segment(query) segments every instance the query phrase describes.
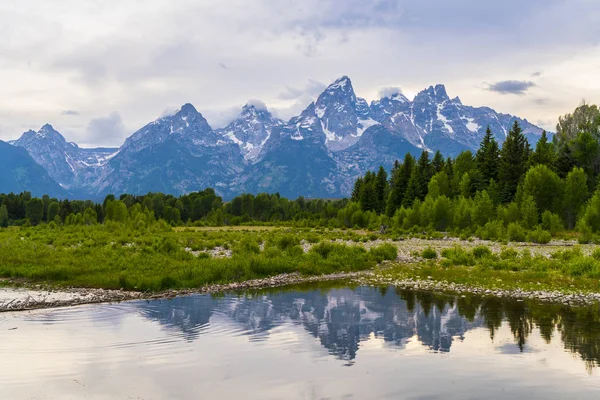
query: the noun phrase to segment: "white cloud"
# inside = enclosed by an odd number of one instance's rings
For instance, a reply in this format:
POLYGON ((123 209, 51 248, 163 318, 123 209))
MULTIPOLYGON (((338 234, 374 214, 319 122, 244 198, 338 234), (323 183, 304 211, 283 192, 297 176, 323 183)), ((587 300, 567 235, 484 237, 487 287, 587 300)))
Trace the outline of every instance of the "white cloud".
POLYGON ((381 98, 390 97, 396 94, 401 94, 402 92, 401 88, 397 87, 384 87, 386 88, 381 88, 378 93, 378 97, 381 98))

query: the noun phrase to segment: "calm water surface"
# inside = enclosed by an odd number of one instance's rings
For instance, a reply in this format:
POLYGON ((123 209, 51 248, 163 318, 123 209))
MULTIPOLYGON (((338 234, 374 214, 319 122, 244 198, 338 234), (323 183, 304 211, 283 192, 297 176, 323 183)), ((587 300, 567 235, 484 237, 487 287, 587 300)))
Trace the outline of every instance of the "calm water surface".
POLYGON ((197 295, 173 300, 131 302, 117 305, 95 305, 33 312, 0 314, 0 399, 192 399, 495 399, 516 398, 539 399, 600 399, 600 378, 597 368, 600 358, 600 316, 597 308, 576 309, 532 303, 470 297, 454 297, 387 289, 361 287, 336 289, 309 289, 214 297, 197 295))

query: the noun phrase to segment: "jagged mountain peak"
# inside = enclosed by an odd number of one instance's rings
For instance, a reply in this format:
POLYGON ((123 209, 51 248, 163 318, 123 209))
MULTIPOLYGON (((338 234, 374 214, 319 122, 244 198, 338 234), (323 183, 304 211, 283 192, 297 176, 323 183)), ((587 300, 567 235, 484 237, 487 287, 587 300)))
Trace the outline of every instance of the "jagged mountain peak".
POLYGON ((349 77, 345 75, 343 75, 343 76, 335 80, 328 88, 332 89, 353 90, 352 85, 352 83, 349 77))
POLYGON ((445 85, 441 84, 436 84, 435 86, 431 86, 419 92, 415 98, 415 102, 423 101, 425 99, 430 99, 437 103, 442 103, 442 102, 450 100, 446 90, 445 85))
POLYGON ((236 144, 240 147, 243 156, 246 161, 254 162, 260 154, 261 150, 271 135, 273 129, 284 124, 280 119, 273 117, 264 104, 257 101, 250 101, 243 106, 239 117, 232 121, 225 128, 215 131, 222 137, 236 144))
POLYGON ((58 140, 62 142, 66 142, 66 140, 63 135, 56 130, 55 130, 53 126, 47 123, 47 124, 43 125, 37 133, 36 136, 38 138, 45 138, 49 139, 58 140))
POLYGON ((174 114, 177 116, 193 116, 199 114, 199 113, 195 107, 190 103, 186 103, 174 114))
MULTIPOLYGON (((27 144, 35 142, 39 142, 40 140, 57 142, 61 145, 66 143, 66 140, 62 134, 57 131, 49 124, 44 124, 38 131, 30 130, 22 134, 20 138, 12 143, 16 145, 20 145, 25 148, 27 144)), ((78 147, 73 142, 73 146, 78 147)))

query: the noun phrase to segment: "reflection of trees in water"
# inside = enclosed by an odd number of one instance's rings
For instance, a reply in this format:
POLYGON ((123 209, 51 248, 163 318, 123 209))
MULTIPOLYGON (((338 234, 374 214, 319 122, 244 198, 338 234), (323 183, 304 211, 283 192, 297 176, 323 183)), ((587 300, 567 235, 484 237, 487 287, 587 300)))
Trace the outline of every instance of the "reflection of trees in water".
POLYGON ((223 296, 217 299, 206 296, 194 296, 165 301, 139 303, 140 313, 146 317, 183 333, 186 340, 195 340, 214 312, 224 315, 253 339, 259 340, 267 337, 273 328, 289 322, 302 327, 319 341, 332 354, 344 360, 354 360, 362 342, 374 335, 390 347, 402 348, 408 339, 415 338, 432 351, 449 352, 455 339, 463 340, 465 332, 480 326, 488 328, 492 341, 505 321, 508 325, 520 351, 524 351, 529 337, 534 327, 538 328, 543 339, 549 343, 555 331, 559 333, 566 349, 581 356, 590 369, 600 362, 600 314, 597 307, 576 309, 558 305, 547 305, 526 301, 505 300, 493 297, 485 298, 468 295, 458 297, 431 293, 388 288, 361 287, 328 290, 261 292, 239 297, 223 296))

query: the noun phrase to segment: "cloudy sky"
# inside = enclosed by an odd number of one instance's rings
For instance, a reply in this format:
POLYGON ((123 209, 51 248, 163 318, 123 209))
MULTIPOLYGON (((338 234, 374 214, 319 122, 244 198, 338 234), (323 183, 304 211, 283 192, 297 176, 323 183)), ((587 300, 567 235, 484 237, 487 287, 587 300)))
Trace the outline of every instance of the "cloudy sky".
POLYGON ((194 104, 214 128, 224 126, 247 101, 263 101, 278 117, 287 118, 301 110, 338 76, 349 75, 358 95, 372 100, 396 87, 410 97, 431 84, 444 83, 450 96, 459 96, 465 105, 489 105, 498 111, 514 114, 552 130, 559 115, 572 111, 582 100, 600 104, 600 5, 597 0, 506 0, 493 2, 477 0, 152 0, 2 0, 0 8, 0 140, 16 139, 24 130, 37 129, 48 121, 68 139, 85 146, 120 145, 125 137, 148 122, 188 101, 194 104))

